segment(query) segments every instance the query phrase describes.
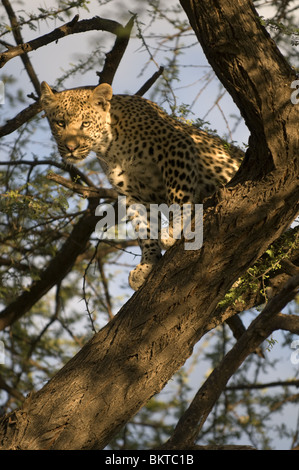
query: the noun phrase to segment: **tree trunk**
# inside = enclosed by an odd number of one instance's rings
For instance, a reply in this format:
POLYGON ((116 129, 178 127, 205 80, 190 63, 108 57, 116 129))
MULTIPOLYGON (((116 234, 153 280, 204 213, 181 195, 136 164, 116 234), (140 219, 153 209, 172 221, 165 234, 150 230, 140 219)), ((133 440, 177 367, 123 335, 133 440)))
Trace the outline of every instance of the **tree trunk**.
POLYGON ((290 84, 295 79, 292 71, 262 26, 249 0, 197 0, 180 0, 212 66, 239 106, 251 133, 250 145, 243 167, 230 187, 221 189, 205 206, 204 231, 204 244, 201 250, 185 252, 183 240, 165 254, 146 283, 123 307, 113 320, 90 340, 43 389, 25 399, 23 408, 3 418, 0 425, 0 440, 3 449, 103 449, 121 428, 155 393, 159 392, 190 355, 196 342, 208 331, 224 321, 226 317, 214 315, 217 304, 232 285, 245 271, 290 224, 299 210, 298 166, 297 111, 290 101, 290 84))

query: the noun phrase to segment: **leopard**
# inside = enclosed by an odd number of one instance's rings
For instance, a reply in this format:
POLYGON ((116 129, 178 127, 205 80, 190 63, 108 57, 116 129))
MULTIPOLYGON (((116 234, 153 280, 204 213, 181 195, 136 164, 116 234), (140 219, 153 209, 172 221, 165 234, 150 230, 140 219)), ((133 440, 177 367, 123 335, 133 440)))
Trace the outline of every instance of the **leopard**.
MULTIPOLYGON (((51 88, 46 82, 41 82, 41 103, 62 159, 68 164, 80 164, 91 152, 95 152, 101 167, 111 185, 119 195, 125 196, 127 205, 141 204, 148 209, 152 204, 177 205, 181 207, 187 204, 193 205, 200 204, 214 193, 219 186, 227 184, 237 172, 244 155, 243 151, 233 144, 229 144, 217 135, 170 115, 155 103, 139 95, 114 94, 111 85, 104 83, 94 86, 89 86, 58 91, 51 88)), ((141 221, 138 212, 130 218, 137 217, 140 229, 143 235, 137 239, 141 250, 141 262, 129 273, 129 286, 136 291, 142 287, 151 272, 160 259, 163 251, 173 246, 178 238, 162 232, 165 228, 159 229, 159 237, 151 239, 148 220, 141 221), (148 235, 144 237, 144 229, 148 235)))

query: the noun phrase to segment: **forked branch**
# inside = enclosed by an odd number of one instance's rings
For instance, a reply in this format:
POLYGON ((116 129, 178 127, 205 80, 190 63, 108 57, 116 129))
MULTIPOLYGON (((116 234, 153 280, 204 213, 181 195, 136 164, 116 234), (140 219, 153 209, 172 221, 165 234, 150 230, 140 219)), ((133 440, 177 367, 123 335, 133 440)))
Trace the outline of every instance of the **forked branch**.
POLYGON ((18 46, 10 48, 0 55, 0 68, 4 66, 8 61, 15 57, 28 53, 53 42, 57 41, 62 38, 71 34, 81 33, 83 32, 95 30, 107 31, 113 34, 119 35, 119 37, 126 32, 125 28, 119 23, 115 21, 99 17, 78 21, 80 15, 76 15, 71 21, 57 28, 51 32, 25 43, 19 44, 18 46))

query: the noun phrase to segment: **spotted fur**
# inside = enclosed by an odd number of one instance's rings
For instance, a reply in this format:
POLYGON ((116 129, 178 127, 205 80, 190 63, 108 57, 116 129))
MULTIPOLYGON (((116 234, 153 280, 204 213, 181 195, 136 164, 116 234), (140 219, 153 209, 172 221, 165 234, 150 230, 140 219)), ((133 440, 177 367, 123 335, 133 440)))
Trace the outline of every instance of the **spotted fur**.
MULTIPOLYGON (((67 162, 76 163, 85 159, 91 150, 95 151, 110 182, 119 194, 127 196, 127 204, 141 203, 147 206, 152 203, 182 204, 191 203, 199 203, 212 194, 219 184, 224 184, 230 180, 238 168, 243 154, 237 147, 224 145, 221 139, 170 117, 155 104, 139 96, 113 95, 110 85, 104 83, 93 89, 81 88, 54 93, 47 84, 43 81, 41 100, 47 115, 61 155, 67 162)), ((168 242, 148 239, 140 239, 142 254, 141 262, 130 274, 129 281, 132 288, 138 290, 161 255, 161 246, 167 248, 173 244, 175 240, 170 238, 168 242)))

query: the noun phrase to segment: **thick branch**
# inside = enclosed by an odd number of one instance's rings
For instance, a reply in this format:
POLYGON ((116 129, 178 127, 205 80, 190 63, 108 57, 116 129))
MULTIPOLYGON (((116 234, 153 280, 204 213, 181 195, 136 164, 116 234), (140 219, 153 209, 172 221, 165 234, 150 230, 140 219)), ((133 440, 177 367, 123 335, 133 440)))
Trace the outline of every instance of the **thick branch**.
MULTIPOLYGON (((291 82, 296 78, 295 73, 282 55, 276 45, 260 22, 251 0, 235 0, 232 8, 231 2, 213 0, 209 2, 196 0, 180 0, 206 56, 218 77, 229 92, 238 106, 251 133, 251 148, 245 161, 247 176, 259 171, 264 174, 275 166, 282 164, 281 143, 288 151, 288 141, 297 131, 297 120, 294 111, 290 109, 290 90, 291 82), (227 24, 232 25, 228 30, 227 24)), ((290 151, 295 152, 291 145, 290 151)))
POLYGON ((126 34, 125 28, 120 24, 112 20, 104 19, 99 17, 78 21, 79 16, 77 14, 70 22, 57 28, 51 32, 26 43, 21 44, 8 50, 0 55, 0 68, 4 66, 8 61, 15 57, 37 49, 46 45, 52 42, 56 42, 60 39, 68 35, 73 34, 94 30, 106 31, 121 36, 122 33, 126 34))
POLYGON ((268 382, 264 383, 244 384, 228 386, 224 389, 230 391, 239 390, 251 390, 278 387, 284 387, 295 386, 297 389, 299 386, 299 380, 295 379, 291 380, 284 381, 268 382))
POLYGON ((101 73, 97 73, 100 78, 100 83, 107 83, 112 84, 114 76, 116 72, 127 47, 130 37, 131 32, 134 22, 135 16, 133 16, 125 26, 120 30, 119 28, 117 31, 117 37, 114 44, 112 49, 106 56, 105 64, 101 73))
POLYGON ((299 335, 299 319, 298 315, 289 315, 280 313, 276 316, 275 321, 275 325, 276 329, 279 329, 291 332, 291 333, 299 335))
POLYGON ((19 128, 19 127, 32 118, 37 114, 42 111, 42 106, 39 101, 32 104, 17 114, 14 118, 7 120, 5 124, 0 127, 0 138, 13 132, 19 128))

